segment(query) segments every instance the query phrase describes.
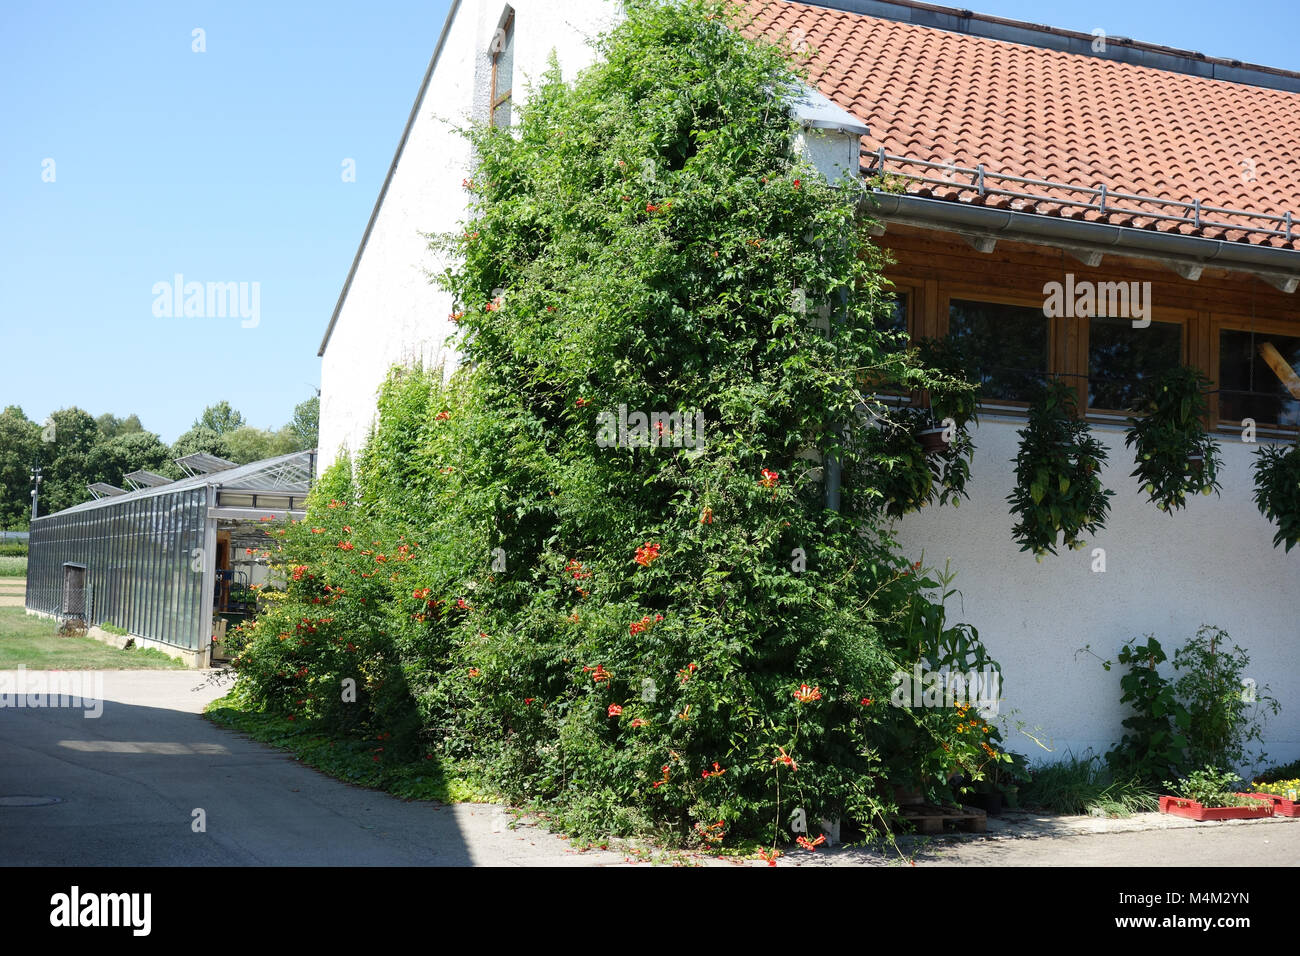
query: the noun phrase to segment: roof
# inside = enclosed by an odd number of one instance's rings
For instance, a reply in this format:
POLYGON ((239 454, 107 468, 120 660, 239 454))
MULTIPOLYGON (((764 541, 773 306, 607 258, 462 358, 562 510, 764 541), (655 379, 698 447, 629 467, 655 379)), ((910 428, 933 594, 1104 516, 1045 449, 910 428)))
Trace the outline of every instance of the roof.
MULTIPOLYGON (((795 63, 808 66, 814 87, 873 133, 862 137, 866 151, 939 164, 940 170, 888 160, 885 168, 911 176, 967 181, 966 168, 1090 189, 1104 184, 1110 191, 1282 217, 1300 217, 1300 73, 1110 36, 1104 53, 1090 54, 1094 36, 909 0, 827 0, 821 6, 781 0, 733 0, 755 18, 750 31, 808 52, 795 63), (862 7, 870 14, 832 7, 862 7)), ((1024 204, 1018 199, 916 180, 907 189, 912 194, 1048 215, 1070 214, 1084 220, 1300 251, 1300 226, 1240 216, 1208 215, 1199 227, 1199 211, 1135 206, 1180 217, 1178 222, 1112 213, 1047 202, 1024 204)), ((317 352, 325 352, 461 2, 453 0, 388 170, 317 352)), ((1033 194, 1074 201, 1091 197, 1035 184, 1033 194)))
MULTIPOLYGON (((872 132, 863 138, 866 161, 883 147, 887 155, 939 164, 938 169, 888 160, 886 169, 925 176, 938 182, 907 181, 907 193, 1018 210, 1300 251, 1300 91, 1297 74, 1182 53, 1191 61, 1224 65, 1221 72, 1293 88, 1281 89, 1127 62, 1106 53, 1086 54, 785 0, 746 0, 740 4, 755 18, 748 30, 799 50, 794 63, 807 67, 811 80, 830 100, 859 118, 872 132), (1091 202, 1093 209, 1050 202, 1031 203, 943 183, 944 178, 968 184, 971 176, 947 171, 981 167, 987 172, 1060 184, 1185 202, 1172 221, 1140 217, 1091 202), (1202 214, 1201 206, 1273 215, 1273 220, 1202 214)), ((921 13, 944 24, 968 23, 972 14, 924 5, 893 2, 862 4, 880 11, 921 13)), ((1080 200, 1081 194, 1035 184, 1031 191, 1050 200, 1080 200)), ((1059 37, 1068 32, 1023 24, 1019 33, 1003 28, 1005 35, 1059 37)))
POLYGON ((197 452, 175 459, 175 463, 190 476, 198 474, 207 474, 230 469, 237 467, 237 463, 233 461, 206 453, 197 452))
POLYGON ((316 449, 311 449, 263 460, 208 474, 199 474, 162 485, 147 487, 85 502, 52 514, 38 516, 37 522, 57 516, 111 506, 116 507, 126 502, 210 486, 261 492, 292 492, 305 494, 309 491, 315 463, 316 449))
POLYGON ((145 470, 138 470, 123 475, 124 479, 132 484, 133 489, 141 487, 155 487, 171 483, 172 479, 156 473, 145 470))
POLYGON ((101 482, 88 483, 87 488, 96 498, 120 496, 126 494, 125 490, 106 482, 101 482))

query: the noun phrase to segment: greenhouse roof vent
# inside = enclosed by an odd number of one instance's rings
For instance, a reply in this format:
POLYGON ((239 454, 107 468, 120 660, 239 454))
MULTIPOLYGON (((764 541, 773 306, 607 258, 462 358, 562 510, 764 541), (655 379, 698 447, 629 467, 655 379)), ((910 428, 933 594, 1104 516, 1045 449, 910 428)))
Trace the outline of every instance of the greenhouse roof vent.
POLYGON ((87 488, 96 499, 104 497, 113 497, 126 494, 126 490, 102 481, 93 483, 87 485, 87 488))
POLYGON ((145 470, 138 470, 123 475, 124 479, 131 484, 134 490, 147 487, 157 487, 171 483, 171 479, 165 476, 145 470))
POLYGON ((236 468, 238 463, 206 453, 198 452, 175 459, 175 463, 191 477, 201 474, 209 474, 230 469, 236 468))

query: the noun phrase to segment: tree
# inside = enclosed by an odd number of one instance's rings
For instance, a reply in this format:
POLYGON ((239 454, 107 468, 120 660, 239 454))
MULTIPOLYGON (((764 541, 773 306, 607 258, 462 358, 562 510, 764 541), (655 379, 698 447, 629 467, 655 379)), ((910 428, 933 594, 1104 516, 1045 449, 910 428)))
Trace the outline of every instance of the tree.
POLYGON ((101 440, 98 426, 94 418, 81 408, 71 407, 53 412, 48 423, 42 430, 37 452, 43 467, 43 478, 40 488, 39 514, 48 514, 80 503, 92 497, 85 486, 96 480, 89 467, 90 456, 97 442, 101 440))
POLYGON ((291 421, 287 427, 293 431, 295 442, 295 450, 311 450, 317 448, 318 438, 320 403, 319 394, 304 401, 296 406, 291 421))
POLYGON ((136 414, 132 414, 123 419, 119 419, 110 413, 105 413, 96 419, 97 426, 102 437, 106 440, 112 439, 120 435, 134 433, 143 432, 144 428, 136 414))
POLYGON ((229 453, 230 460, 245 464, 290 453, 298 450, 296 436, 291 426, 286 426, 275 432, 250 426, 243 426, 221 437, 229 453))
POLYGON ((127 431, 94 446, 87 460, 87 473, 90 481, 103 481, 116 486, 126 488, 124 475, 137 470, 145 470, 161 473, 165 472, 171 461, 169 449, 156 434, 144 431, 127 431))
POLYGON ((19 406, 8 406, 0 415, 0 529, 17 530, 26 528, 30 517, 30 470, 37 460, 37 449, 41 430, 39 425, 29 420, 19 406))
POLYGON ((223 400, 216 404, 208 406, 194 423, 195 428, 206 428, 218 435, 224 435, 246 425, 242 414, 232 408, 228 401, 223 400))

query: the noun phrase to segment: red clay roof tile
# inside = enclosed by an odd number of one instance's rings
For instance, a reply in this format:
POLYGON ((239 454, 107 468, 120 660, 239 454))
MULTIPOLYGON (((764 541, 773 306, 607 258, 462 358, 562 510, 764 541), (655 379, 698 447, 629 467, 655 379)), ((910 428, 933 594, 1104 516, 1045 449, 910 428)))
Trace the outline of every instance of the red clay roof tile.
MULTIPOLYGON (((790 57, 826 96, 871 127, 863 149, 967 167, 1082 187, 1106 186, 1107 190, 1282 216, 1290 209, 1296 220, 1292 241, 1226 228, 1201 228, 1086 211, 1082 218, 1300 249, 1300 93, 1246 85, 868 16, 783 0, 736 0, 752 18, 745 31, 799 51, 790 57)), ((942 185, 910 184, 909 193, 980 199, 942 185)), ((1037 212, 1079 217, 1080 207, 1037 202, 1037 212)), ((1285 229, 1283 225, 1208 214, 1204 217, 1249 227, 1285 229)), ((1035 186, 1028 191, 1058 199, 1089 197, 1035 186)), ((988 196, 985 203, 998 206, 1000 197, 988 196)))

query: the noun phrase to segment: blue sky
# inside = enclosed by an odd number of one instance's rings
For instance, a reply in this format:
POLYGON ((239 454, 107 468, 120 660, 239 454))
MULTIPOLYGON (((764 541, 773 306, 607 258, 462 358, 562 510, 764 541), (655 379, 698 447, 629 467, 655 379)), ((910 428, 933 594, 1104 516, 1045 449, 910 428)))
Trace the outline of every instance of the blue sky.
MULTIPOLYGON (((0 32, 0 406, 19 403, 32 419, 72 404, 96 414, 136 415, 169 442, 187 429, 204 406, 226 398, 257 427, 279 427, 320 382, 316 352, 446 14, 447 0, 201 2, 61 2, 8 0, 0 32), (257 319, 156 316, 154 287, 178 274, 190 281, 259 283, 257 319), (343 181, 343 162, 355 160, 356 182, 343 181), (193 52, 195 28, 204 30, 205 53, 193 52), (41 180, 47 158, 53 160, 54 182, 41 180)), ((963 0, 962 6, 999 16, 1137 39, 1299 71, 1300 4, 1290 0, 1225 5, 1207 0, 1098 0, 1046 3, 1036 0, 963 0)))

